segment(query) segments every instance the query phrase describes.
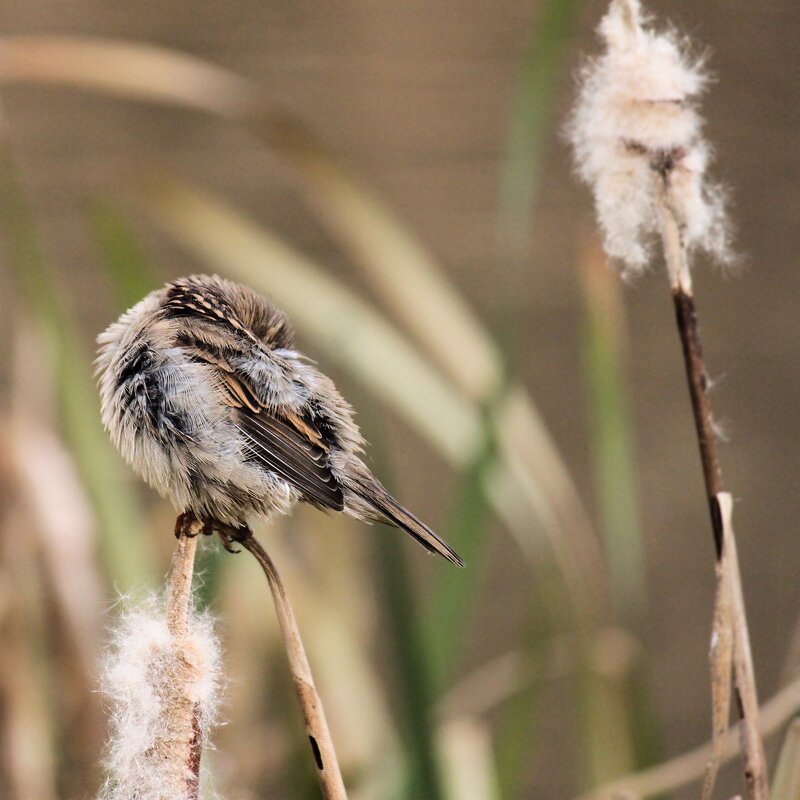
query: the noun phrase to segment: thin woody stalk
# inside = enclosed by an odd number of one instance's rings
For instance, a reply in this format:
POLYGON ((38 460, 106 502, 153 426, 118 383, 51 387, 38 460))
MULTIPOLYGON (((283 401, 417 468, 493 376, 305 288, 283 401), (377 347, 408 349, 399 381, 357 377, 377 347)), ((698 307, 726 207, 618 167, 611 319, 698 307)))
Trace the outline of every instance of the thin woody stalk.
POLYGON ((654 242, 660 237, 669 276, 691 398, 716 552, 717 592, 711 648, 713 751, 704 782, 703 800, 709 800, 722 754, 731 701, 731 682, 741 722, 748 800, 766 800, 768 791, 763 746, 758 735, 757 697, 731 519, 732 503, 724 488, 690 272, 689 254, 702 250, 723 263, 730 258, 729 233, 724 191, 706 176, 712 152, 704 136, 698 100, 709 83, 702 59, 693 58, 687 41, 675 33, 655 31, 639 0, 612 0, 598 28, 606 50, 587 64, 582 77, 580 95, 568 126, 579 173, 592 188, 607 254, 624 264, 626 275, 641 273, 650 261, 654 242))
POLYGON ((762 741, 759 733, 757 692, 737 556, 731 523, 731 501, 724 489, 711 401, 708 392, 709 384, 699 331, 699 325, 687 257, 680 226, 669 202, 669 170, 662 172, 663 186, 658 205, 659 220, 665 259, 670 282, 691 400, 708 501, 717 561, 727 558, 732 572, 731 591, 733 635, 733 672, 738 712, 741 721, 742 743, 745 760, 745 780, 749 800, 768 800, 767 765, 762 741))
MULTIPOLYGON (((669 795, 701 778, 713 754, 714 742, 706 742, 698 747, 637 772, 615 779, 580 796, 577 800, 608 800, 608 798, 627 797, 645 798, 669 795)), ((795 716, 800 702, 800 679, 796 679, 767 700, 760 709, 760 734, 766 739, 784 730, 787 722, 795 716)), ((724 747, 721 763, 727 763, 738 755, 738 746, 732 741, 727 741, 724 747)), ((773 793, 778 788, 773 785, 773 793)))
POLYGON ((166 713, 166 732, 155 741, 153 757, 172 763, 177 783, 185 782, 187 800, 197 800, 199 793, 199 778, 202 743, 200 712, 198 703, 192 699, 192 693, 189 687, 195 678, 192 659, 185 646, 189 630, 192 585, 197 538, 180 534, 173 558, 167 591, 166 604, 167 629, 175 641, 175 651, 173 659, 167 668, 171 673, 164 702, 166 713))
POLYGON ((163 605, 155 601, 140 603, 124 612, 113 626, 113 637, 102 677, 103 690, 110 701, 110 735, 106 758, 107 778, 99 796, 103 800, 198 800, 200 788, 200 764, 202 750, 215 719, 221 674, 219 645, 209 615, 197 615, 192 606, 192 584, 197 540, 192 535, 197 530, 187 529, 178 536, 163 605))
POLYGON ((297 623, 283 583, 273 561, 255 538, 251 536, 240 543, 257 559, 267 577, 274 602, 298 699, 303 716, 323 796, 327 800, 348 800, 345 787, 321 700, 316 689, 297 623))
POLYGON ((708 392, 709 384, 699 332, 698 318, 693 293, 690 272, 679 226, 668 202, 668 192, 669 173, 665 171, 663 178, 665 189, 658 205, 662 242, 672 293, 678 331, 680 337, 708 500, 717 559, 721 559, 723 536, 720 514, 716 504, 717 495, 724 490, 712 409, 708 392))

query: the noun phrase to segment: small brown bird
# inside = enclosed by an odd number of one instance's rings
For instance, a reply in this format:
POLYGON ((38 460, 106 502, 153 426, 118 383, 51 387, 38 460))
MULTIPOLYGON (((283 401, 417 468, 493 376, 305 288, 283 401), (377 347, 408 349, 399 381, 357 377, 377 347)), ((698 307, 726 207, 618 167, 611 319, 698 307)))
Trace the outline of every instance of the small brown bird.
POLYGON ((194 275, 171 283, 144 298, 99 336, 98 370, 103 423, 126 461, 153 487, 182 511, 181 525, 184 532, 219 532, 224 541, 249 536, 248 520, 278 511, 286 513, 297 501, 402 528, 427 549, 462 567, 462 559, 426 525, 397 502, 385 489, 359 457, 364 441, 353 419, 353 411, 331 381, 294 349, 294 332, 285 314, 249 288, 216 276, 194 275))

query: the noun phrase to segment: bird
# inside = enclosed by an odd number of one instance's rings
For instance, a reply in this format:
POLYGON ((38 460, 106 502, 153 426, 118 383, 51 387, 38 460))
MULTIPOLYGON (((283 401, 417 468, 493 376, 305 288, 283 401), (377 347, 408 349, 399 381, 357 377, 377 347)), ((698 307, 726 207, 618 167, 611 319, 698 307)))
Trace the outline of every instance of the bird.
POLYGON ((405 531, 427 550, 463 567, 464 561, 442 538, 401 504, 384 487, 363 461, 365 442, 353 417, 354 411, 329 378, 295 347, 295 333, 285 312, 245 285, 214 275, 197 274, 177 279, 147 295, 98 336, 97 372, 102 423, 128 465, 180 511, 175 534, 218 533, 226 546, 251 536, 251 522, 278 513, 288 513, 297 501, 369 522, 381 522, 405 531))

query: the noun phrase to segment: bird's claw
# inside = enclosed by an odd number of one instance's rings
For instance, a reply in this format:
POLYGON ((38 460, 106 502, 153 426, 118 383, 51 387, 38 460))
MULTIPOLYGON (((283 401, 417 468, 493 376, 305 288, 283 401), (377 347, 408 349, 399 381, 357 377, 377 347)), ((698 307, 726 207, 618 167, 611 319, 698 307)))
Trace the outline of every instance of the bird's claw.
POLYGON ((245 541, 252 536, 252 530, 246 525, 235 527, 223 524, 216 524, 216 531, 219 536, 222 543, 227 552, 234 554, 241 552, 241 550, 233 546, 233 543, 240 543, 245 541))
POLYGON ((200 534, 211 535, 217 532, 225 549, 231 553, 239 553, 240 549, 233 547, 234 543, 239 543, 243 542, 252 536, 252 531, 246 524, 237 527, 214 520, 205 520, 198 518, 192 511, 185 511, 177 517, 175 528, 175 535, 177 539, 182 535, 188 538, 193 538, 200 534))
POLYGON ((205 522, 197 517, 190 511, 186 511, 178 515, 175 526, 175 537, 178 538, 182 535, 188 538, 193 538, 202 533, 210 536, 210 531, 208 530, 205 522))

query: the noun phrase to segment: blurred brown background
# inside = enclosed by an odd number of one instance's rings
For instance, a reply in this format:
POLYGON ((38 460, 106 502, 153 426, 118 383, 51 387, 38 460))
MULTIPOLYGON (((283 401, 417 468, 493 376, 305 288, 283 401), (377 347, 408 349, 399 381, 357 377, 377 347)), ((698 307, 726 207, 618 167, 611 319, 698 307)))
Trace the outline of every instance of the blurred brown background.
MULTIPOLYGON (((593 226, 589 194, 572 176, 569 152, 559 135, 580 57, 599 48, 592 32, 606 4, 585 2, 561 67, 530 232, 530 253, 523 261, 498 256, 496 216, 499 181, 513 95, 537 20, 537 2, 312 2, 113 2, 33 0, 5 4, 1 33, 75 33, 141 40, 196 54, 252 79, 307 121, 427 242, 480 317, 515 354, 513 366, 540 406, 588 504, 594 505, 585 397, 579 362, 581 303, 576 269, 581 235, 593 226)), ((728 275, 702 264, 695 276, 707 361, 717 384, 713 401, 731 440, 721 451, 728 487, 737 499, 736 523, 760 693, 765 698, 774 693, 800 613, 800 543, 796 531, 800 497, 794 486, 800 463, 800 269, 800 143, 800 7, 792 2, 650 2, 653 11, 708 47, 715 81, 703 105, 718 159, 714 172, 731 188, 741 267, 728 275)), ((3 89, 5 119, 17 166, 39 214, 44 238, 75 304, 97 331, 106 324, 107 299, 93 277, 93 248, 83 214, 87 199, 125 181, 132 170, 167 163, 171 171, 220 192, 326 263, 350 285, 362 282, 249 135, 222 121, 195 114, 50 88, 15 86, 3 89)), ((644 636, 665 755, 677 754, 707 739, 710 725, 707 662, 713 583, 712 550, 688 400, 664 277, 659 266, 624 290, 629 324, 630 387, 635 416, 636 468, 647 557, 649 620, 644 636)), ((526 575, 510 538, 498 530, 486 604, 478 613, 485 652, 501 652, 527 602, 526 575)), ((443 463, 400 423, 386 420, 397 488, 422 517, 440 521, 443 463)), ((529 797, 563 797, 576 788, 567 765, 550 759, 575 732, 560 720, 557 702, 545 714, 529 797)), ((155 240, 174 275, 198 269, 197 262, 155 240)), ((353 382, 331 370, 347 391, 353 382)), ((466 661, 480 663, 480 647, 466 661)))

